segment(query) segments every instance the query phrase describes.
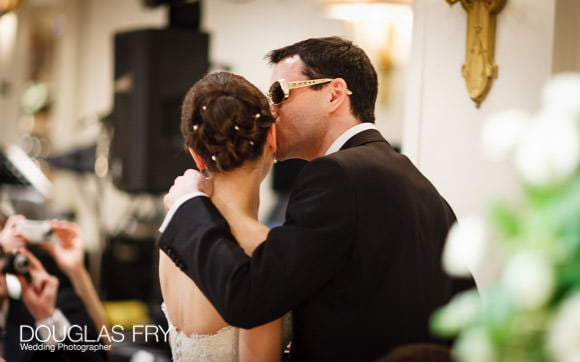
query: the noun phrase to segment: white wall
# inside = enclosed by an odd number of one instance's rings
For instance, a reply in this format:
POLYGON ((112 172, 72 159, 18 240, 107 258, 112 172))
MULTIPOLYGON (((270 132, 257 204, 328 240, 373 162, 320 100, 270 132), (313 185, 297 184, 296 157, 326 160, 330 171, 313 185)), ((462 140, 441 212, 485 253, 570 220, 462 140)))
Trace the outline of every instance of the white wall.
POLYGON ((56 69, 59 79, 57 100, 58 104, 54 120, 52 139, 57 148, 64 148, 79 142, 78 135, 87 125, 83 118, 107 114, 113 109, 113 37, 115 33, 136 28, 159 27, 165 25, 165 8, 151 9, 142 6, 140 1, 134 0, 84 0, 80 2, 76 0, 62 0, 60 7, 62 12, 63 34, 59 43, 60 48, 57 52, 58 62, 56 69))
MULTIPOLYGON (((25 28, 16 13, 13 13, 0 17, 0 87, 3 87, 0 91, 0 139, 7 143, 14 142, 18 139, 18 121, 20 113, 20 108, 19 95, 24 90, 25 69, 25 65, 28 60, 25 55, 26 48, 29 44, 25 40, 25 28)), ((21 10, 18 14, 22 14, 25 10, 21 10)))
POLYGON ((337 35, 344 36, 343 22, 326 18, 316 1, 306 0, 283 1, 279 0, 257 0, 251 1, 205 0, 203 4, 204 17, 203 22, 203 29, 211 34, 210 58, 214 61, 231 65, 233 71, 242 75, 262 89, 266 89, 269 84, 270 69, 264 60, 266 53, 273 49, 288 45, 306 38, 337 35))
POLYGON ((498 77, 494 82, 487 98, 478 110, 468 96, 461 70, 465 57, 466 13, 459 3, 450 7, 446 1, 414 0, 415 24, 406 111, 404 138, 404 150, 449 201, 459 217, 472 214, 481 214, 492 197, 515 199, 519 193, 519 186, 511 167, 506 164, 489 162, 483 159, 480 149, 480 132, 482 123, 489 115, 508 108, 519 107, 532 111, 537 108, 541 87, 551 74, 555 8, 555 0, 509 0, 497 19, 496 48, 496 62, 499 68, 498 77))

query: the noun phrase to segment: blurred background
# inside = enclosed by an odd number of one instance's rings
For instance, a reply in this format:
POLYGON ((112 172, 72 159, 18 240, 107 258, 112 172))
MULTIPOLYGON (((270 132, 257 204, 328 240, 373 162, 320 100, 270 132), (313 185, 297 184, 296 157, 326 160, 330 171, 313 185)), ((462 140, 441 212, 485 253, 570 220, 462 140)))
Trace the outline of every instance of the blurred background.
MULTIPOLYGON (((566 71, 580 71, 580 3, 575 0, 508 0, 497 21, 495 58, 500 70, 485 101, 478 109, 469 98, 460 69, 465 60, 467 14, 457 3, 454 7, 444 0, 103 0, 0 0, 0 140, 2 169, 0 183, 0 206, 3 214, 21 213, 32 219, 63 218, 77 222, 82 228, 91 274, 112 318, 127 324, 161 319, 157 281, 157 229, 164 215, 161 198, 176 177, 193 164, 184 152, 179 129, 180 101, 189 87, 207 71, 226 70, 238 73, 266 91, 271 71, 263 58, 268 51, 308 38, 335 35, 351 39, 367 51, 379 74, 380 90, 376 111, 378 127, 389 142, 412 159, 451 204, 460 219, 478 212, 494 196, 516 201, 521 197, 516 176, 507 162, 493 162, 484 158, 479 147, 482 121, 495 112, 512 106, 530 110, 537 108, 543 83, 554 74, 566 71), (127 310, 138 311, 129 317, 127 310)), ((271 226, 281 222, 287 194, 301 162, 279 163, 262 186, 260 218, 271 226)), ((478 271, 475 277, 482 286, 486 284, 486 271, 478 271)))

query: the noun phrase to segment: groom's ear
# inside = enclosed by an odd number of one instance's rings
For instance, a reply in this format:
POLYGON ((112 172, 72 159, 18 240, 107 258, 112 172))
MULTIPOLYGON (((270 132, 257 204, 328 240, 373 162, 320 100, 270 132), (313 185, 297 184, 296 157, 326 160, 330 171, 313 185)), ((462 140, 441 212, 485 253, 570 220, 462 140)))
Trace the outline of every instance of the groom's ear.
POLYGON ((202 157, 197 154, 191 147, 188 147, 188 150, 194 160, 195 163, 198 169, 199 170, 206 169, 206 165, 205 162, 202 157))
POLYGON ((268 132, 266 141, 266 145, 268 148, 268 152, 272 154, 276 152, 277 150, 277 145, 276 128, 276 124, 274 123, 273 122, 268 132))

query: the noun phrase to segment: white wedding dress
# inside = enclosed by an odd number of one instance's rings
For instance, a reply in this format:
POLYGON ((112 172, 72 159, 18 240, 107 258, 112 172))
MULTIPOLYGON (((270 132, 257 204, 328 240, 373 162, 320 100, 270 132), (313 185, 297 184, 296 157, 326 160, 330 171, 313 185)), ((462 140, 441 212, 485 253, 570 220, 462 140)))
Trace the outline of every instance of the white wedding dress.
POLYGON ((175 362, 201 361, 206 362, 227 362, 238 361, 238 328, 231 326, 224 327, 214 334, 209 335, 205 334, 192 334, 188 335, 176 329, 172 322, 167 310, 165 303, 163 302, 161 307, 166 317, 170 329, 169 338, 173 360, 175 362))

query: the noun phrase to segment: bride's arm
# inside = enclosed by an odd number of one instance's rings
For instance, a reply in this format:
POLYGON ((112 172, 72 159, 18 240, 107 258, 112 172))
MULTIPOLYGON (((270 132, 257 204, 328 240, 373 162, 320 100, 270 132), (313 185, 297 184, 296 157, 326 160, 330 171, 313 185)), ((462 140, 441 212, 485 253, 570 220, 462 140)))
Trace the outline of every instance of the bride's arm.
MULTIPOLYGON (((250 329, 239 329, 239 358, 240 362, 277 362, 281 360, 282 350, 282 317, 272 322, 250 329)), ((255 248, 261 244, 266 239, 269 229, 264 225, 257 221, 245 219, 238 225, 231 225, 235 235, 237 230, 242 231, 237 238, 240 245, 244 250, 246 254, 251 256, 255 248)))
POLYGON ((264 362, 277 362, 281 360, 282 350, 282 320, 281 318, 267 324, 250 329, 239 329, 239 362, 245 362, 255 361, 264 362))
POLYGON ((235 236, 239 244, 247 255, 251 256, 256 248, 266 240, 270 228, 255 220, 246 218, 241 218, 241 219, 231 222, 230 223, 233 235, 235 236))

